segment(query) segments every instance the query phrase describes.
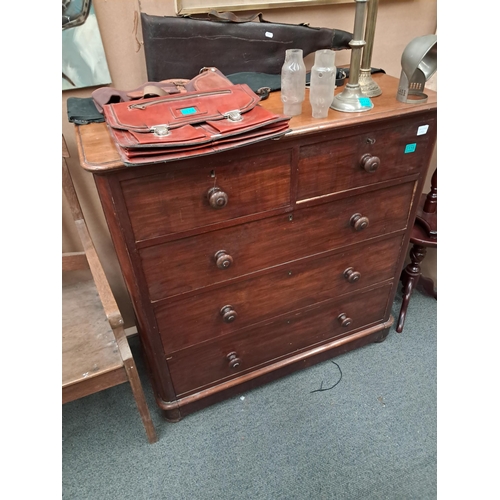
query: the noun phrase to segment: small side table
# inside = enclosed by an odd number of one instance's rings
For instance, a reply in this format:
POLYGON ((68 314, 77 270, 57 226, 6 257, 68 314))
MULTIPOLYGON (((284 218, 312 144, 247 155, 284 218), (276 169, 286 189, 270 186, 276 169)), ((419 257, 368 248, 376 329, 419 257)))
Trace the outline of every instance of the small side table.
POLYGON ((437 248, 437 170, 436 168, 431 179, 431 188, 428 194, 423 194, 421 198, 414 226, 411 233, 410 240, 413 246, 410 252, 410 256, 411 262, 406 266, 401 275, 403 300, 396 329, 397 333, 401 333, 403 329, 409 303, 414 288, 418 287, 425 293, 437 299, 437 294, 432 280, 421 275, 421 264, 427 253, 427 248, 437 248))

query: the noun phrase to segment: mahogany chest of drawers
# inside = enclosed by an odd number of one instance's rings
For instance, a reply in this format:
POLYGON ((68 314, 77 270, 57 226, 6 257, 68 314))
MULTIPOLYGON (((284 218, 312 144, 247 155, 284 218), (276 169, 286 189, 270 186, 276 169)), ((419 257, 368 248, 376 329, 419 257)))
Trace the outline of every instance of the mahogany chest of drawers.
MULTIPOLYGON (((436 138, 436 94, 430 91, 426 104, 408 105, 396 101, 397 79, 384 75, 374 75, 384 94, 373 99, 375 109, 364 113, 341 113, 330 110, 328 119, 313 120, 308 103, 304 102, 303 115, 290 120, 291 132, 282 138, 200 158, 129 168, 121 163, 103 123, 75 127, 82 166, 93 173, 105 215, 138 322, 138 327, 158 405, 168 420, 175 421, 193 411, 266 382, 387 336, 393 321, 390 313, 407 249, 409 235, 436 138)), ((280 93, 274 93, 261 105, 281 113, 280 93)))

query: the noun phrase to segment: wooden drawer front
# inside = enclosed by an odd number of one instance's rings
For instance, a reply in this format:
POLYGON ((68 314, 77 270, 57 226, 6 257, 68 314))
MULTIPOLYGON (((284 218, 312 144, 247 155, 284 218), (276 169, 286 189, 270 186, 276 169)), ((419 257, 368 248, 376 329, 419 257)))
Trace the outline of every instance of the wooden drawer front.
POLYGON ((367 240, 374 237, 406 228, 414 186, 411 182, 313 207, 298 210, 291 214, 286 214, 180 240, 142 249, 140 253, 144 272, 152 301, 187 292, 311 255, 367 240), (222 250, 232 257, 232 263, 228 268, 218 269, 214 256, 222 250), (351 225, 351 219, 357 213, 369 219, 369 226, 357 232, 351 225))
MULTIPOLYGON (((160 173, 122 181, 122 190, 128 210, 136 241, 143 240, 175 233, 285 206, 290 205, 290 176, 291 150, 284 150, 270 153, 264 156, 243 157, 240 161, 223 163, 217 166, 200 160, 197 165, 186 166, 181 162, 175 167, 170 166, 160 173), (227 205, 215 209, 210 205, 207 193, 216 186, 227 195, 227 205)), ((219 198, 222 204, 224 200, 221 194, 219 198)))
POLYGON ((387 285, 367 292, 347 296, 339 300, 327 301, 315 307, 301 310, 264 323, 257 327, 243 330, 234 335, 229 335, 179 351, 166 357, 176 394, 181 395, 225 379, 234 377, 261 364, 269 362, 277 358, 334 338, 344 336, 352 331, 377 322, 383 321, 391 286, 387 285), (229 353, 236 353, 236 357, 240 360, 239 365, 232 368, 228 359, 229 353), (344 313, 345 318, 338 319, 344 313), (341 324, 344 319, 345 327, 341 324))
POLYGON ((369 245, 369 243, 338 254, 325 256, 314 260, 308 259, 297 261, 273 273, 253 278, 184 299, 158 305, 156 309, 156 317, 165 352, 171 353, 198 343, 221 336, 270 318, 370 286, 393 277, 403 237, 398 236, 369 245))
POLYGON ((405 123, 398 127, 383 129, 378 129, 347 138, 325 141, 301 147, 299 158, 298 194, 296 199, 303 200, 329 194, 400 177, 417 172, 423 165, 423 161, 426 155, 427 144, 435 126, 435 120, 419 122, 405 123), (420 126, 430 125, 426 134, 417 135, 420 126), (376 167, 376 171, 366 171, 363 165, 369 170, 376 167), (414 151, 405 153, 405 149, 412 151, 414 147, 414 151))

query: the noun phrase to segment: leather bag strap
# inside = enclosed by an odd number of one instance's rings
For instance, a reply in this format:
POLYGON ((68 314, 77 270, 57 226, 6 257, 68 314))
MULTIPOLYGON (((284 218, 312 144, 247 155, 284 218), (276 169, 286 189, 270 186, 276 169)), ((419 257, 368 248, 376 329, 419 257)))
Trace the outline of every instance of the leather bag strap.
POLYGON ((238 16, 232 12, 219 12, 213 9, 208 12, 209 18, 215 21, 222 22, 227 22, 242 23, 251 22, 258 18, 260 22, 267 22, 263 20, 262 13, 258 13, 247 16, 238 16))

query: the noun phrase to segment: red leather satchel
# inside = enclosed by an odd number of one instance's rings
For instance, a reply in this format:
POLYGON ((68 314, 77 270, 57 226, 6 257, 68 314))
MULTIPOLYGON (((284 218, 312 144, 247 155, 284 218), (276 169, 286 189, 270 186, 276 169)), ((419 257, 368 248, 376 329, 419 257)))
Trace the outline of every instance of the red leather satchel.
POLYGON ((123 162, 127 165, 136 165, 174 160, 187 157, 205 155, 284 135, 289 129, 288 124, 290 117, 273 113, 258 105, 260 98, 245 84, 240 84, 208 89, 203 91, 195 91, 103 106, 103 112, 110 132, 123 162))

